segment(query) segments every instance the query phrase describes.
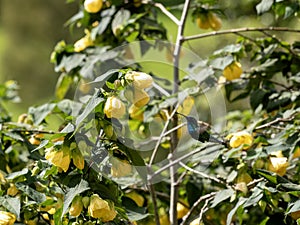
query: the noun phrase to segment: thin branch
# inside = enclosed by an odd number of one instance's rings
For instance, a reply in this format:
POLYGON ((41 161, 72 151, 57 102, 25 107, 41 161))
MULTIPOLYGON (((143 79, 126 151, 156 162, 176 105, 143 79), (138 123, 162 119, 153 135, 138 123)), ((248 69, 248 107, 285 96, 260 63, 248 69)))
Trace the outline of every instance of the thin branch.
POLYGON ((246 32, 256 32, 269 31, 288 32, 300 33, 300 30, 298 29, 294 29, 283 27, 250 27, 246 28, 240 28, 227 30, 217 31, 201 34, 194 35, 188 36, 183 38, 183 41, 193 40, 203 38, 214 36, 222 35, 227 34, 232 34, 246 32))
MULTIPOLYGON (((165 125, 156 143, 156 145, 151 156, 150 160, 148 165, 151 166, 153 163, 156 155, 158 151, 159 146, 164 136, 165 138, 166 134, 166 131, 171 120, 171 119, 175 114, 179 106, 179 105, 178 103, 172 112, 170 116, 168 115, 167 115, 168 117, 165 125)), ((169 130, 168 133, 170 133, 169 130)))
POLYGON ((212 144, 208 146, 203 146, 203 147, 198 149, 198 150, 191 151, 191 152, 187 154, 182 156, 175 160, 173 162, 166 165, 162 167, 156 171, 150 176, 148 180, 151 179, 151 180, 162 173, 164 170, 168 169, 172 166, 179 163, 181 161, 192 156, 193 155, 198 153, 202 151, 206 148, 212 147, 216 145, 217 144, 212 144))
POLYGON ((217 192, 212 192, 210 193, 200 197, 193 205, 186 215, 182 218, 182 221, 180 225, 186 225, 188 220, 191 216, 194 211, 202 201, 207 200, 209 201, 211 199, 215 196, 217 192))
POLYGON ((199 217, 199 222, 202 221, 203 215, 208 209, 207 208, 209 201, 213 199, 213 197, 212 197, 208 199, 207 198, 202 208, 201 209, 199 217))
POLYGON ((211 180, 215 182, 223 185, 227 187, 227 188, 231 188, 231 186, 226 183, 226 182, 219 179, 215 177, 210 176, 202 172, 195 170, 192 168, 191 168, 182 162, 179 162, 180 165, 189 171, 198 175, 199 175, 204 178, 211 180))
MULTIPOLYGON (((189 7, 191 0, 185 0, 180 20, 178 24, 177 36, 174 50, 173 55, 173 63, 174 67, 173 78, 173 89, 172 94, 177 94, 179 89, 179 61, 181 49, 184 37, 184 30, 188 12, 189 7)), ((177 205, 179 189, 177 183, 176 164, 175 164, 170 167, 170 179, 171 183, 170 196, 170 211, 169 215, 170 219, 170 223, 173 225, 178 225, 177 216, 177 205)), ((171 165, 174 159, 173 160, 175 149, 177 148, 178 140, 177 132, 173 132, 171 135, 171 147, 170 152, 168 158, 171 165)), ((177 115, 170 117, 173 118, 172 125, 173 128, 178 125, 178 119, 177 115)))
POLYGON ((180 22, 173 14, 164 7, 165 6, 160 3, 154 3, 154 6, 160 9, 162 12, 164 14, 168 17, 178 26, 180 22))
POLYGON ((294 118, 294 116, 292 116, 288 118, 277 118, 274 120, 270 122, 257 127, 256 126, 255 130, 265 129, 264 128, 270 127, 274 124, 281 122, 288 122, 293 120, 294 118))

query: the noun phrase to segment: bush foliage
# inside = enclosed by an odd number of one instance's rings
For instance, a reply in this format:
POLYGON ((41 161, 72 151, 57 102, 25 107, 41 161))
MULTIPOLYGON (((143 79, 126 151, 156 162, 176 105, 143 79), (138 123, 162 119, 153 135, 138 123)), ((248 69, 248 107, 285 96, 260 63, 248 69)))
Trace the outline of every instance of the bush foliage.
MULTIPOLYGON (((5 108, 5 101, 18 101, 16 82, 9 81, 0 86, 1 109, 0 190, 0 224, 45 224, 227 224, 300 224, 299 174, 300 140, 299 131, 300 91, 300 53, 299 30, 293 27, 298 15, 300 6, 298 1, 274 1, 262 0, 255 7, 258 16, 271 15, 275 18, 274 26, 221 29, 230 9, 215 0, 183 1, 118 1, 86 0, 78 2, 79 12, 65 23, 72 29, 80 28, 83 37, 75 43, 59 42, 50 56, 59 76, 53 101, 37 106, 32 106, 14 122, 5 108), (224 38, 230 35, 236 37, 235 41, 230 40, 205 58, 201 57, 185 43, 215 37, 224 38), (192 138, 187 130, 186 119, 187 115, 206 120, 200 123, 200 137, 208 129, 214 138, 223 139, 225 144, 198 141, 192 138), (175 43, 169 43, 169 30, 165 22, 157 18, 162 14, 176 25, 178 34, 175 43), (188 20, 192 20, 199 28, 199 33, 191 36, 185 35, 184 29, 188 20), (241 106, 239 110, 230 110, 237 101, 241 106)), ((235 8, 232 15, 242 16, 235 8)))

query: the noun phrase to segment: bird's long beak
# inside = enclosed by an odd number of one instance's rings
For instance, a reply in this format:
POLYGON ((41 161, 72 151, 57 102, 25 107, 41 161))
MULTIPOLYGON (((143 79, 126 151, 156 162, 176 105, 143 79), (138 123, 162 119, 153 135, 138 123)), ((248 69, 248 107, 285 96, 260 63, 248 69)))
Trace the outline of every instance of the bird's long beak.
POLYGON ((175 113, 185 117, 186 119, 187 116, 178 112, 175 113))

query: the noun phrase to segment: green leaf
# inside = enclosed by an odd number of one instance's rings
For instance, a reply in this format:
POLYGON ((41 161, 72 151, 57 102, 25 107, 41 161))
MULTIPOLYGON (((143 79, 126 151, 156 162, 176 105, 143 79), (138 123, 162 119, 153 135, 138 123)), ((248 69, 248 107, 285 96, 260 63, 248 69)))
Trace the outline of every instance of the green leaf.
POLYGON ((277 184, 277 176, 274 176, 274 173, 270 172, 266 170, 263 170, 259 169, 258 171, 257 169, 258 174, 259 174, 264 177, 271 182, 275 184, 277 184))
POLYGON ((18 183, 16 183, 16 187, 20 190, 24 192, 27 196, 33 200, 38 203, 41 203, 45 201, 46 199, 46 195, 37 191, 30 187, 26 185, 18 183))
POLYGON ((212 202, 211 208, 213 208, 219 204, 221 202, 231 197, 235 192, 234 190, 230 188, 231 189, 227 189, 219 191, 218 191, 214 198, 212 202))
POLYGON ((73 81, 73 78, 67 74, 66 73, 62 73, 59 78, 56 85, 56 89, 55 93, 57 98, 59 99, 63 99, 68 91, 73 81))
POLYGON ((224 53, 235 53, 239 52, 242 48, 243 45, 241 44, 233 44, 231 45, 226 46, 222 49, 218 50, 213 53, 214 55, 218 55, 224 53))
POLYGON ((21 176, 23 176, 27 174, 28 174, 29 170, 26 168, 23 169, 23 170, 11 173, 7 176, 6 175, 6 179, 11 180, 12 180, 21 176))
POLYGON ((263 192, 261 188, 255 188, 253 191, 252 195, 248 198, 244 205, 245 208, 250 206, 257 205, 260 200, 263 196, 263 192))
POLYGON ((211 77, 214 73, 214 70, 212 68, 208 67, 203 69, 202 70, 195 74, 190 74, 189 77, 194 80, 199 84, 209 77, 210 75, 211 77))
POLYGON ((104 101, 105 100, 101 97, 99 97, 99 92, 97 91, 95 91, 94 95, 91 97, 88 103, 85 107, 81 115, 80 114, 76 120, 76 127, 78 127, 86 118, 100 103, 104 101))
POLYGON ((241 197, 235 206, 229 213, 227 217, 226 224, 227 225, 231 225, 232 219, 234 215, 239 208, 239 207, 245 203, 247 199, 242 197, 241 197))
POLYGON ((255 110, 260 104, 264 104, 264 100, 266 95, 268 94, 267 90, 261 89, 257 89, 253 91, 250 96, 250 104, 252 108, 253 109, 255 110))
POLYGON ((12 213, 16 215, 18 219, 19 217, 20 219, 20 212, 21 206, 20 199, 18 198, 6 196, 2 197, 0 197, 0 204, 12 213))
POLYGON ((92 29, 91 34, 91 39, 94 40, 96 39, 97 35, 100 35, 105 31, 109 24, 111 20, 111 17, 106 17, 102 18, 100 23, 99 24, 99 25, 92 29))
POLYGON ((35 108, 36 107, 30 107, 29 110, 29 114, 31 114, 33 118, 34 123, 35 125, 39 125, 53 110, 55 108, 56 104, 52 103, 48 103, 35 108))
POLYGON ((270 10, 274 2, 274 0, 263 0, 258 4, 256 5, 256 9, 258 14, 261 14, 268 11, 269 10, 270 10))
POLYGON ((83 192, 89 189, 90 189, 89 186, 88 182, 84 180, 81 180, 80 183, 73 188, 70 188, 67 194, 66 193, 63 209, 61 216, 61 219, 64 216, 68 209, 68 208, 72 202, 75 196, 78 195, 83 192))
POLYGON ((298 211, 300 210, 300 200, 295 201, 297 202, 291 203, 292 204, 288 207, 292 206, 291 207, 288 211, 288 212, 285 213, 287 214, 298 211))
POLYGON ((122 8, 122 9, 119 10, 114 17, 113 21, 112 22, 112 30, 115 36, 118 36, 118 30, 124 27, 128 20, 129 20, 130 16, 131 15, 129 10, 126 10, 122 8))
POLYGON ((223 70, 225 67, 229 65, 234 61, 233 56, 229 55, 229 56, 222 57, 214 59, 210 62, 211 66, 212 66, 217 69, 223 70))

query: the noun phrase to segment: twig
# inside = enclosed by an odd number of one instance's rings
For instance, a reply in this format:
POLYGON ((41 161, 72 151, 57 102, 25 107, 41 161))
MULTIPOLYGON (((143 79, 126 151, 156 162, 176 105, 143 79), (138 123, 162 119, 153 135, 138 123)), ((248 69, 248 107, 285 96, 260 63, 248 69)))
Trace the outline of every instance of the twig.
POLYGON ((183 41, 193 40, 203 38, 220 35, 228 34, 232 34, 244 32, 252 32, 271 31, 290 32, 300 33, 300 30, 298 29, 294 29, 283 27, 249 27, 247 28, 240 28, 227 30, 217 31, 201 34, 194 35, 188 36, 183 38, 183 41))
POLYGON ((169 11, 160 3, 154 3, 154 6, 158 8, 168 17, 177 25, 179 25, 180 21, 169 11))
POLYGON ((206 208, 210 200, 214 198, 213 197, 206 199, 206 200, 202 208, 201 209, 199 216, 199 222, 202 221, 203 215, 208 209, 206 208))
POLYGON ((267 127, 270 127, 274 124, 281 122, 288 122, 293 120, 294 118, 294 116, 292 116, 288 118, 277 118, 274 120, 268 123, 262 125, 255 128, 255 130, 258 130, 263 129, 267 127))
POLYGON ((191 216, 193 212, 198 206, 202 201, 207 200, 209 201, 211 199, 215 196, 217 192, 212 192, 210 193, 200 197, 193 205, 186 215, 182 218, 182 221, 180 225, 186 225, 188 220, 191 216))
POLYGON ((179 163, 181 161, 192 156, 193 155, 198 153, 202 151, 206 148, 212 147, 216 145, 217 144, 210 144, 212 145, 202 147, 197 150, 195 150, 185 155, 184 155, 170 163, 162 167, 153 173, 149 179, 151 179, 151 180, 162 173, 164 170, 168 169, 172 166, 179 163))
MULTIPOLYGON (((172 117, 173 117, 177 110, 179 106, 179 105, 178 103, 172 112, 170 116, 168 115, 167 115, 168 117, 165 125, 156 143, 156 145, 151 156, 150 160, 148 165, 151 167, 152 166, 156 155, 158 151, 159 146, 164 136, 165 137, 167 135, 166 132, 167 129, 172 117)), ((174 127, 172 130, 175 129, 174 127)), ((169 130, 168 133, 170 133, 169 130)))
POLYGON ((210 176, 202 172, 195 170, 192 168, 191 168, 182 162, 179 162, 180 165, 186 169, 191 172, 199 175, 204 178, 214 181, 217 183, 221 184, 227 187, 227 188, 231 188, 232 187, 225 182, 215 177, 210 176))

